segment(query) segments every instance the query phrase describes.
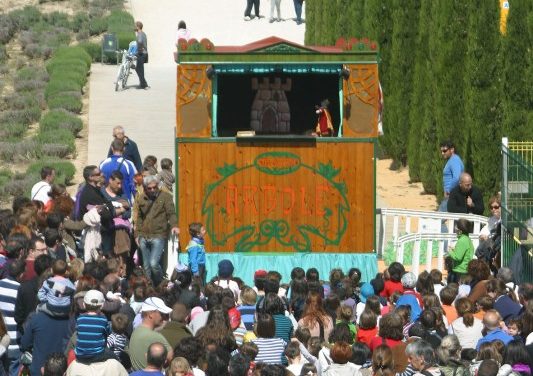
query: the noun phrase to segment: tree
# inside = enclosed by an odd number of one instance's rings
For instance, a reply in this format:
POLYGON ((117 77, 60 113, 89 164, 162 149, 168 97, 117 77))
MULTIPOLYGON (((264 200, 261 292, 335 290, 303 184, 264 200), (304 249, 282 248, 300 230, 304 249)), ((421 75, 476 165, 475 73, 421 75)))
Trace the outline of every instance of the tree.
POLYGON ((305 45, 313 45, 317 44, 316 37, 316 33, 318 22, 321 22, 320 18, 317 15, 317 3, 320 3, 320 0, 306 0, 305 3, 305 28, 306 26, 305 33, 305 45))
POLYGON ((356 22, 350 16, 349 8, 353 2, 349 0, 337 0, 336 3, 337 22, 335 24, 335 33, 337 38, 342 37, 347 39, 355 35, 352 34, 351 25, 356 22))
POLYGON ((500 155, 499 151, 501 136, 501 122, 500 99, 501 90, 500 79, 501 71, 498 57, 500 52, 501 39, 499 28, 499 0, 471 0, 469 3, 471 7, 469 14, 465 78, 466 88, 465 92, 466 114, 466 123, 471 135, 471 153, 474 183, 481 188, 485 199, 495 194, 499 188, 500 155))
POLYGON ((418 30, 418 34, 416 43, 417 47, 415 58, 415 63, 413 77, 413 91, 409 113, 409 136, 407 148, 407 153, 410 181, 421 181, 422 177, 421 165, 429 162, 426 152, 429 150, 431 156, 434 152, 434 136, 431 137, 435 130, 430 128, 435 122, 428 119, 432 106, 432 97, 427 97, 431 94, 432 88, 431 81, 431 74, 432 62, 430 58, 429 47, 429 36, 430 38, 429 26, 433 24, 432 15, 432 5, 435 2, 422 1, 420 11, 418 30))
MULTIPOLYGON (((392 18, 393 1, 371 0, 365 0, 365 4, 364 8, 365 12, 363 21, 364 33, 368 38, 377 42, 379 46, 379 53, 378 58, 380 82, 382 87, 384 98, 383 120, 384 128, 387 129, 389 121, 388 113, 389 109, 389 105, 388 101, 389 95, 389 69, 391 62, 392 36, 392 29, 393 25, 392 18)), ((381 147, 386 154, 388 154, 388 146, 386 137, 380 137, 379 142, 381 147)))
POLYGON ((357 1, 349 1, 349 6, 343 10, 349 18, 349 37, 358 37, 356 38, 366 37, 365 33, 364 16, 364 9, 365 3, 363 0, 357 1))
POLYGON ((388 110, 387 114, 388 120, 384 128, 387 150, 394 160, 405 166, 407 162, 407 136, 409 132, 409 110, 411 106, 411 101, 413 85, 413 68, 416 51, 417 29, 420 5, 420 0, 395 0, 393 16, 393 40, 390 73, 388 110))
POLYGON ((513 0, 510 5, 507 23, 507 34, 503 37, 502 54, 502 65, 503 71, 502 76, 503 92, 502 104, 503 112, 503 135, 509 137, 510 140, 522 141, 533 140, 533 125, 528 123, 528 116, 532 109, 532 99, 528 92, 531 86, 531 81, 527 80, 530 61, 528 61, 528 53, 531 53, 532 40, 528 30, 528 15, 532 11, 531 1, 525 0, 513 0))

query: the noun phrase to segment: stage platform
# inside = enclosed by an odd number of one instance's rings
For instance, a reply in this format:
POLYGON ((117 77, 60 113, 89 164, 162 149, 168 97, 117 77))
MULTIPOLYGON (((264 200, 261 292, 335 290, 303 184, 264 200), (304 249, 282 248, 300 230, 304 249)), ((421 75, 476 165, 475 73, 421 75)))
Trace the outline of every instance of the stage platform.
MULTIPOLYGON (((335 268, 340 268, 346 273, 351 267, 356 267, 360 269, 362 273, 362 281, 367 282, 374 278, 378 270, 377 265, 376 253, 332 253, 254 253, 207 253, 207 263, 206 265, 208 281, 217 274, 218 264, 222 259, 229 259, 235 267, 234 276, 241 278, 248 285, 253 286, 253 277, 255 270, 262 269, 269 271, 274 270, 280 272, 283 278, 282 282, 287 284, 290 280, 290 274, 292 269, 297 266, 302 267, 305 271, 309 268, 314 267, 318 269, 322 280, 328 280, 330 271, 335 268)), ((188 265, 188 257, 186 252, 179 254, 179 259, 181 263, 188 265)))

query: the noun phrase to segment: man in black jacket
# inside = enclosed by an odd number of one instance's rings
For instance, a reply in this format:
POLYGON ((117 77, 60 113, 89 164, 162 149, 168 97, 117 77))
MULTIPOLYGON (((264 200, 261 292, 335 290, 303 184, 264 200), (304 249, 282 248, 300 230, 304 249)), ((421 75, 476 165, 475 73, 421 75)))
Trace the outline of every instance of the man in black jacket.
POLYGON ((448 204, 447 208, 450 213, 464 213, 482 215, 484 211, 484 207, 483 198, 480 190, 472 184, 472 177, 467 173, 462 173, 459 180, 459 185, 457 186, 450 192, 448 204))
MULTIPOLYGON (((36 276, 20 285, 17 296, 15 305, 14 318, 17 324, 18 330, 23 334, 23 325, 30 314, 34 311, 38 304, 37 293, 42 284, 43 276, 51 266, 52 262, 52 258, 46 254, 42 254, 35 259, 34 268, 36 276)), ((34 240, 30 246, 36 247, 36 243, 44 244, 44 240, 38 238, 34 240)))
MULTIPOLYGON (((125 135, 125 129, 121 126, 115 126, 113 129, 113 138, 121 140, 124 142, 124 147, 123 156, 134 164, 137 170, 138 171, 142 171, 142 161, 139 152, 137 144, 135 142, 125 135)), ((114 154, 110 146, 107 157, 110 157, 114 154)))

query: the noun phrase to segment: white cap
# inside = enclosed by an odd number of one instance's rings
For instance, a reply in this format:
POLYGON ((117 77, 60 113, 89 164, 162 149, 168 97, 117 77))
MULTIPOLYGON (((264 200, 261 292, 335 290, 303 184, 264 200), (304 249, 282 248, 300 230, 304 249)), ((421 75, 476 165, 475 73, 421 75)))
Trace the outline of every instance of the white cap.
POLYGON ((97 290, 90 290, 85 293, 84 298, 84 302, 86 305, 97 306, 102 307, 105 302, 105 300, 104 296, 102 292, 97 290))
POLYGON ((155 297, 151 297, 146 299, 143 303, 141 307, 141 312, 158 311, 164 314, 168 314, 172 312, 172 309, 165 305, 165 304, 162 299, 155 297))

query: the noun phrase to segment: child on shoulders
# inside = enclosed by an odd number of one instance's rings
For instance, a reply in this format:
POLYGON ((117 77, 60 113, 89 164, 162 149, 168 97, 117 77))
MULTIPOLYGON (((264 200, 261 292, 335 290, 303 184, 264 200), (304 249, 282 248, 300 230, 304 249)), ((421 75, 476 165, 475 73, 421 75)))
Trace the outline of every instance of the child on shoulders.
POLYGON ((109 333, 109 324, 106 317, 101 312, 101 308, 103 307, 105 300, 103 293, 97 290, 88 290, 84 297, 84 304, 86 312, 80 315, 76 321, 77 340, 75 350, 76 358, 78 362, 88 363, 104 361, 111 357, 105 353, 106 343, 106 339, 109 333))
POLYGON ((69 278, 66 277, 67 271, 67 264, 64 260, 56 259, 52 265, 52 270, 53 276, 47 279, 40 288, 37 295, 40 303, 38 310, 43 311, 51 316, 60 317, 65 317, 69 315, 72 298, 75 292, 76 288, 69 278))

